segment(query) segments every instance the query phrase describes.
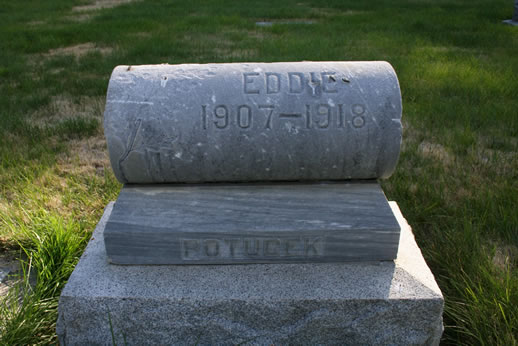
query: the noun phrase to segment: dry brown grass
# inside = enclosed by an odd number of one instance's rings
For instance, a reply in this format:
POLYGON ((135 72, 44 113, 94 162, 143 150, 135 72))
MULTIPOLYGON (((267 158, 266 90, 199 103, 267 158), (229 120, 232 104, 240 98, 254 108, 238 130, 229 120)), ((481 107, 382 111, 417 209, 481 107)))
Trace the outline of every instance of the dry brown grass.
POLYGON ((44 24, 46 24, 46 21, 40 20, 34 20, 36 21, 31 21, 27 23, 27 25, 32 26, 36 26, 44 24))
POLYGON ((495 266, 501 270, 505 270, 510 267, 515 267, 518 262, 518 247, 511 245, 500 245, 496 246, 494 255, 492 261, 495 266))
POLYGON ((100 47, 91 42, 86 42, 88 43, 84 43, 67 47, 62 47, 50 50, 46 53, 42 55, 46 58, 50 58, 55 56, 64 55, 73 55, 77 59, 89 53, 94 52, 98 52, 102 54, 102 55, 106 55, 112 53, 113 49, 112 47, 100 47))
POLYGON ((312 8, 311 10, 311 14, 312 16, 323 17, 330 17, 338 15, 343 16, 350 16, 359 15, 367 13, 368 12, 362 11, 348 10, 344 11, 330 8, 312 8))
POLYGON ((260 41, 264 40, 264 39, 272 36, 272 35, 261 30, 257 30, 253 31, 247 31, 247 36, 258 40, 260 41))
POLYGON ((73 7, 71 15, 65 17, 66 19, 77 22, 84 22, 89 20, 93 18, 97 15, 96 11, 109 8, 113 8, 118 6, 140 0, 95 0, 87 4, 73 7))
POLYGON ((151 32, 136 32, 138 33, 130 34, 133 36, 139 38, 148 38, 152 36, 151 32))
POLYGON ((65 19, 75 22, 85 22, 95 17, 94 13, 90 12, 73 12, 73 14, 65 17, 65 19))
POLYGON ((442 165, 448 166, 452 164, 455 160, 454 155, 448 152, 445 147, 440 144, 427 142, 428 141, 424 141, 419 144, 418 149, 419 153, 425 157, 441 161, 442 165))
POLYGON ((338 15, 343 16, 350 16, 362 14, 368 13, 364 11, 350 10, 336 9, 324 7, 313 7, 309 4, 304 2, 300 2, 296 4, 297 6, 309 8, 310 10, 311 17, 330 17, 338 15))
POLYGON ((307 24, 309 25, 318 23, 314 19, 305 17, 300 17, 298 18, 282 18, 261 20, 257 20, 257 22, 261 22, 262 21, 271 23, 276 24, 307 24))
MULTIPOLYGON (((492 140, 482 137, 478 138, 473 146, 461 155, 455 152, 454 148, 435 141, 433 137, 422 129, 411 126, 404 121, 404 130, 402 152, 416 151, 417 157, 411 153, 411 157, 424 159, 428 161, 427 167, 434 168, 430 170, 423 170, 419 164, 412 160, 401 160, 398 165, 398 170, 410 172, 420 177, 428 177, 427 183, 440 192, 445 204, 454 205, 463 200, 466 201, 475 197, 479 190, 472 187, 477 186, 497 186, 499 180, 492 179, 494 177, 507 178, 511 179, 515 176, 518 169, 518 152, 493 149, 489 147, 492 140), (442 179, 437 179, 437 170, 443 171, 442 179)), ((411 193, 416 193, 420 187, 415 183, 409 183, 408 188, 411 193)), ((450 129, 451 133, 443 136, 450 139, 445 143, 455 143, 454 131, 450 129)), ((511 146, 517 147, 513 139, 509 139, 511 146)), ((384 183, 388 188, 391 184, 390 180, 384 183)))
POLYGON ((63 154, 58 157, 57 171, 59 176, 78 175, 94 175, 103 176, 105 169, 110 169, 110 164, 106 146, 106 142, 103 134, 99 132, 96 136, 84 139, 79 139, 68 141, 68 152, 63 154))
POLYGON ((136 1, 137 0, 96 0, 89 3, 91 4, 77 6, 73 7, 72 10, 74 12, 79 12, 92 11, 107 8, 111 8, 119 6, 128 3, 136 1))
MULTIPOLYGON (((183 41, 187 42, 191 42, 197 44, 211 46, 231 46, 236 43, 224 35, 218 34, 196 33, 190 33, 183 36, 183 41)), ((234 32, 229 32, 232 33, 234 32)))
POLYGON ((226 59, 231 59, 236 60, 234 59, 250 58, 258 55, 258 50, 256 49, 243 49, 227 47, 223 47, 219 48, 215 48, 211 51, 219 58, 226 59))
POLYGON ((68 95, 59 95, 54 97, 53 97, 50 103, 34 112, 31 117, 35 125, 42 126, 52 125, 63 120, 77 117, 102 119, 102 117, 105 101, 105 97, 90 97, 84 96, 77 98, 73 98, 68 95))
MULTIPOLYGON (((3 198, 0 202, 0 217, 17 220, 24 224, 29 225, 31 220, 24 211, 30 211, 39 210, 43 207, 46 212, 58 213, 64 217, 71 217, 86 209, 97 210, 102 209, 101 200, 94 198, 86 204, 84 200, 76 200, 77 195, 89 195, 85 181, 98 178, 103 179, 106 170, 110 170, 110 165, 104 137, 100 130, 95 136, 83 139, 72 139, 67 142, 66 150, 58 155, 54 163, 25 184, 19 184, 16 188, 3 191, 3 198)), ((8 236, 14 230, 0 229, 0 236, 8 236)))
MULTIPOLYGON (((210 34, 187 34, 189 35, 184 35, 183 40, 187 43, 193 44, 199 47, 200 51, 199 58, 209 58, 215 56, 219 59, 237 59, 250 58, 258 55, 258 50, 255 48, 242 48, 239 43, 231 39, 224 35, 210 34)), ((232 32, 227 33, 232 35, 232 32)), ((248 31, 246 31, 247 35, 248 31)))

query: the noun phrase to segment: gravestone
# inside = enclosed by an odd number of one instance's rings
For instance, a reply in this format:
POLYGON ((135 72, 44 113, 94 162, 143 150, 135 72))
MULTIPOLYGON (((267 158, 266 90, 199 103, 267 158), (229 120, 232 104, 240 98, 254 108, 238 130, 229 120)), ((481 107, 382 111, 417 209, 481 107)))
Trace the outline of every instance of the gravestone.
POLYGON ((109 83, 104 125, 112 167, 117 178, 124 183, 195 183, 212 182, 330 180, 387 178, 394 171, 399 154, 401 139, 401 97, 396 74, 387 62, 302 62, 298 63, 247 63, 233 64, 120 66, 115 69, 109 83))
POLYGON ((512 19, 502 21, 504 22, 504 23, 515 26, 518 26, 518 0, 515 0, 514 3, 514 10, 513 14, 512 19))
POLYGON ((59 309, 58 334, 63 344, 110 344, 117 341, 130 344, 241 343, 259 344, 286 343, 316 344, 345 343, 438 344, 442 330, 442 296, 414 241, 410 229, 395 204, 388 202, 376 179, 388 178, 396 168, 401 142, 401 96, 397 76, 387 62, 301 62, 297 63, 241 63, 231 64, 120 66, 114 69, 108 89, 104 124, 111 164, 118 180, 125 184, 116 202, 108 206, 89 245, 61 295, 59 309))
POLYGON ((113 170, 121 183, 181 183, 303 181, 307 184, 246 185, 160 186, 124 187, 117 201, 104 233, 108 257, 114 264, 134 264, 317 262, 356 260, 393 260, 397 254, 399 227, 377 182, 350 184, 349 180, 384 178, 392 175, 398 159, 401 139, 401 97, 396 74, 387 62, 302 62, 297 63, 251 63, 229 64, 122 66, 115 68, 109 84, 104 126, 113 170), (341 181, 334 184, 314 184, 322 181, 341 181))

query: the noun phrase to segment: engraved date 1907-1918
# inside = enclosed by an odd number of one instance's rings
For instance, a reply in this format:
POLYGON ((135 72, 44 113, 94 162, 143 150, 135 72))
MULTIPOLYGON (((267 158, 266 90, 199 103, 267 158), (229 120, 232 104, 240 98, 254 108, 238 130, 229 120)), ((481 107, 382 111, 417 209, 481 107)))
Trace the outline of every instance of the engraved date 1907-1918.
POLYGON ((284 112, 277 109, 274 105, 268 104, 262 104, 251 106, 244 104, 236 106, 230 106, 222 104, 211 107, 208 105, 201 105, 201 115, 202 125, 204 130, 211 128, 223 130, 233 126, 236 126, 242 129, 249 129, 253 127, 267 129, 272 129, 281 120, 297 120, 301 122, 301 128, 312 129, 346 128, 348 122, 345 115, 349 114, 352 126, 356 128, 364 127, 365 121, 364 115, 365 111, 365 106, 361 104, 354 104, 350 106, 342 104, 337 104, 333 106, 324 103, 314 104, 315 105, 305 104, 302 112, 284 112))

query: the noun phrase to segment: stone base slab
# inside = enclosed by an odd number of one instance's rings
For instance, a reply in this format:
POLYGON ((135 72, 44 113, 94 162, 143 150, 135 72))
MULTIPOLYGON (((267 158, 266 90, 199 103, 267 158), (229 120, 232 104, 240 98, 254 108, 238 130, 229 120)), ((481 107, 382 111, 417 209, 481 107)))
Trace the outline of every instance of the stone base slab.
POLYGON ((146 265, 151 264, 237 264, 260 263, 301 263, 392 260, 396 259, 400 234, 400 227, 377 180, 354 182, 228 184, 174 185, 163 184, 151 185, 124 185, 104 229, 104 240, 109 261, 114 264, 146 265))
POLYGON ((411 229, 401 214, 396 202, 389 202, 401 226, 401 234, 398 256, 395 261, 338 263, 159 266, 119 266, 108 263, 103 238, 103 231, 114 204, 109 204, 93 235, 91 240, 62 293, 60 298, 57 331, 61 345, 65 345, 160 344, 264 344, 438 344, 442 331, 443 297, 415 242, 411 229))

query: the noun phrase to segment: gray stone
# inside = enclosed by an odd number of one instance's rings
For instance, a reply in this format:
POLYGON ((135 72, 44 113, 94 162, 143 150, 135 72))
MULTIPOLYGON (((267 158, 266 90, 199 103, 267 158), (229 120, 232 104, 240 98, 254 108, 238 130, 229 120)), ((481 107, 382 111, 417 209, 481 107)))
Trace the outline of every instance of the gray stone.
POLYGON ((108 221, 104 234, 108 257, 113 264, 192 264, 330 262, 384 260, 391 260, 396 257, 399 240, 400 227, 378 183, 373 181, 350 183, 206 184, 194 185, 127 185, 123 187, 108 221))
POLYGON ((136 183, 244 181, 330 180, 386 178, 393 172, 399 155, 401 139, 401 97, 397 76, 388 62, 297 62, 293 63, 258 63, 119 66, 115 68, 111 77, 108 90, 104 125, 112 167, 117 178, 124 183, 136 183))
POLYGON ((10 272, 9 268, 4 268, 0 267, 0 283, 3 282, 4 279, 8 276, 10 272))
POLYGON ((196 266, 118 266, 108 264, 102 233, 114 205, 109 204, 90 242, 63 291, 59 303, 58 336, 62 345, 112 345, 112 341, 122 345, 177 344, 181 345, 286 344, 347 344, 354 345, 381 344, 385 345, 438 344, 442 331, 443 297, 415 242, 410 228, 400 213, 396 203, 389 202, 402 228, 398 257, 395 261, 352 263, 268 264, 196 266), (111 326, 116 337, 112 340, 111 326))
POLYGON ((518 26, 518 0, 515 0, 514 5, 514 10, 513 14, 512 19, 508 20, 504 20, 503 22, 510 25, 517 26, 518 26))
MULTIPOLYGON (((11 253, 5 252, 0 255, 0 283, 9 278, 9 275, 15 274, 20 271, 20 260, 15 256, 11 253)), ((0 294, 1 296, 1 291, 0 294)))

